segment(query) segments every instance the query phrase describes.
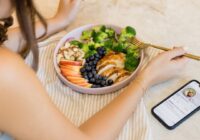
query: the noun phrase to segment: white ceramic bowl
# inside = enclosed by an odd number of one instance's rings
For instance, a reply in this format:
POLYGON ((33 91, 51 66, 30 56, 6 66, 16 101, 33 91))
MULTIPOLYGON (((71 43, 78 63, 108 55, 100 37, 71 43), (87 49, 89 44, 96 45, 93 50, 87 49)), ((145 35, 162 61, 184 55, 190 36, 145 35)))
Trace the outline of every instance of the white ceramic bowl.
MULTIPOLYGON (((60 47, 61 47, 65 44, 68 39, 73 38, 79 40, 81 35, 84 30, 87 30, 98 25, 89 24, 91 25, 86 25, 75 29, 70 32, 63 37, 59 42, 56 47, 54 53, 54 66, 58 76, 63 83, 67 86, 80 93, 93 94, 102 94, 111 93, 120 89, 128 85, 134 78, 138 72, 141 68, 144 55, 143 51, 141 51, 140 62, 137 68, 128 78, 123 81, 118 83, 111 86, 100 88, 87 88, 81 87, 77 85, 72 83, 69 81, 61 74, 59 66, 58 67, 56 56, 60 47)), ((117 33, 121 33, 120 32, 122 28, 114 25, 107 25, 105 26, 109 27, 114 28, 117 33)))

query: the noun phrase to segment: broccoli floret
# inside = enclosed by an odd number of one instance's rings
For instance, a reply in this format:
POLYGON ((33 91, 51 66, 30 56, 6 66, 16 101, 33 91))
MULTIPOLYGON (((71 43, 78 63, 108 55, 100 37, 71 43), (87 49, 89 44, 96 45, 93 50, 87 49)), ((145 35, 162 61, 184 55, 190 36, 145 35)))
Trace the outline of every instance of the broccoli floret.
POLYGON ((85 30, 87 31, 83 31, 81 36, 81 40, 90 40, 91 39, 93 35, 93 31, 91 30, 85 30))
POLYGON ((93 51, 89 51, 85 54, 85 58, 87 58, 97 53, 95 50, 91 50, 93 51))
POLYGON ((69 42, 71 43, 69 44, 77 46, 80 48, 84 47, 83 46, 83 45, 80 41, 74 40, 69 42))
POLYGON ((83 45, 82 49, 85 53, 85 58, 86 58, 96 53, 95 43, 92 41, 90 41, 84 44, 83 45))
POLYGON ((115 36, 115 32, 112 28, 108 28, 104 31, 108 34, 109 37, 114 37, 115 36))
POLYGON ((95 42, 94 42, 91 40, 85 43, 88 45, 90 51, 91 50, 95 50, 95 42))
POLYGON ((138 46, 135 45, 131 43, 129 43, 128 48, 132 49, 133 50, 138 50, 139 49, 138 46))
POLYGON ((90 51, 91 50, 95 50, 95 43, 94 45, 92 44, 90 45, 89 46, 90 51))
POLYGON ((95 43, 95 48, 98 48, 104 46, 103 42, 101 43, 95 43))
POLYGON ((127 54, 130 54, 139 53, 139 48, 136 46, 132 44, 130 44, 127 48, 127 54))
POLYGON ((125 44, 123 43, 114 43, 113 47, 111 48, 115 51, 118 52, 125 52, 126 48, 125 44))
POLYGON ((128 26, 125 28, 126 32, 127 33, 135 36, 136 35, 136 31, 133 27, 129 26, 128 26))
POLYGON ((115 40, 111 39, 109 39, 105 41, 101 44, 106 48, 112 48, 113 45, 115 40))
POLYGON ((136 69, 139 64, 139 60, 140 61, 138 57, 137 57, 132 54, 127 54, 126 57, 125 65, 125 69, 132 72, 133 71, 136 69))
POLYGON ((124 29, 123 29, 120 35, 119 40, 120 42, 124 42, 129 40, 136 35, 136 33, 135 29, 129 26, 128 26, 124 29))
POLYGON ((104 40, 108 38, 108 35, 104 32, 97 32, 99 33, 95 33, 93 36, 93 39, 95 43, 99 43, 104 41, 104 40))
POLYGON ((126 50, 127 50, 126 57, 125 65, 125 69, 129 71, 134 71, 137 67, 139 63, 140 57, 140 50, 136 47, 138 46, 133 45, 129 46, 126 50))
POLYGON ((93 27, 93 29, 96 33, 99 32, 105 32, 106 28, 106 26, 102 25, 101 26, 97 26, 93 27))
POLYGON ((82 50, 86 53, 90 51, 89 45, 87 44, 83 44, 82 50))

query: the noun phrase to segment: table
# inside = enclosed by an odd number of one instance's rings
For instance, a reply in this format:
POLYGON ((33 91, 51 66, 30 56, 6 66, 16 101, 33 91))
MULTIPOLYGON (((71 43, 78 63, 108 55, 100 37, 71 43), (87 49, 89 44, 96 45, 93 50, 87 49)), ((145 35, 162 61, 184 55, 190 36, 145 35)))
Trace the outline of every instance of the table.
MULTIPOLYGON (((79 13, 75 21, 69 26, 68 31, 81 25, 91 23, 101 23, 116 24, 122 26, 131 25, 137 29, 137 35, 141 40, 155 44, 162 45, 167 47, 178 46, 188 46, 188 52, 196 54, 200 54, 200 1, 198 0, 126 0, 84 0, 79 13)), ((154 119, 150 112, 151 108, 163 99, 169 95, 179 87, 187 82, 192 79, 196 79, 200 81, 200 62, 194 61, 190 61, 183 71, 180 77, 161 84, 153 87, 147 91, 147 94, 144 99, 148 110, 149 116, 151 122, 153 139, 156 140, 180 140, 178 139, 185 140, 191 139, 194 140, 199 140, 200 138, 199 131, 200 133, 200 112, 197 113, 179 127, 173 131, 169 131, 162 126, 158 121, 154 119)), ((39 3, 38 7, 45 16, 49 17, 53 16, 56 10, 57 6, 58 0, 36 0, 36 4, 39 3)))

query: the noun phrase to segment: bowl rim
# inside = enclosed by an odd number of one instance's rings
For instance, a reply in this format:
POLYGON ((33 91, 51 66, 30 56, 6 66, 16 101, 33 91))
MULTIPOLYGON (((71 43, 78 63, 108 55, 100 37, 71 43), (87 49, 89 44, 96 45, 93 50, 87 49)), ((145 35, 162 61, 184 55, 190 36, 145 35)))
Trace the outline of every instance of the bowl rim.
MULTIPOLYGON (((69 81, 60 73, 60 69, 57 63, 57 56, 56 58, 59 48, 62 47, 67 40, 68 39, 70 39, 70 37, 67 38, 68 35, 83 29, 87 28, 91 28, 95 26, 104 25, 107 27, 115 28, 120 29, 122 29, 122 27, 116 25, 110 24, 86 24, 88 25, 84 25, 71 30, 71 31, 65 34, 59 41, 54 50, 53 59, 54 67, 59 79, 67 86, 71 88, 76 91, 77 88, 82 91, 85 90, 87 90, 90 91, 86 94, 98 94, 100 93, 95 93, 97 89, 98 90, 107 90, 112 88, 114 89, 121 85, 125 84, 128 80, 130 84, 131 81, 137 73, 141 67, 143 63, 144 56, 144 52, 142 49, 140 52, 140 60, 139 64, 135 70, 131 74, 128 78, 120 82, 110 86, 98 88, 88 88, 79 86, 69 81)), ((126 85, 128 85, 127 83, 126 85)))

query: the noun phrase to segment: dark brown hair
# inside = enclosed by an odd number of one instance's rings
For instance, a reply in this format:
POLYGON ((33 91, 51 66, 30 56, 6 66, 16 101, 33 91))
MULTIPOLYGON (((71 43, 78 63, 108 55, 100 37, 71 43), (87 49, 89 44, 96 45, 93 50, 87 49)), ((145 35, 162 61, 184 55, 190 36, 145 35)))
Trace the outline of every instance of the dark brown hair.
MULTIPOLYGON (((38 51, 37 40, 35 32, 35 18, 37 17, 39 20, 43 25, 46 31, 47 27, 47 25, 44 19, 40 13, 39 13, 34 4, 32 0, 11 0, 14 7, 15 8, 18 21, 21 31, 26 42, 26 46, 24 50, 20 53, 24 58, 30 53, 28 52, 32 52, 33 56, 33 62, 32 67, 36 70, 38 69, 39 53, 38 51)), ((45 31, 44 36, 46 33, 45 31)))

